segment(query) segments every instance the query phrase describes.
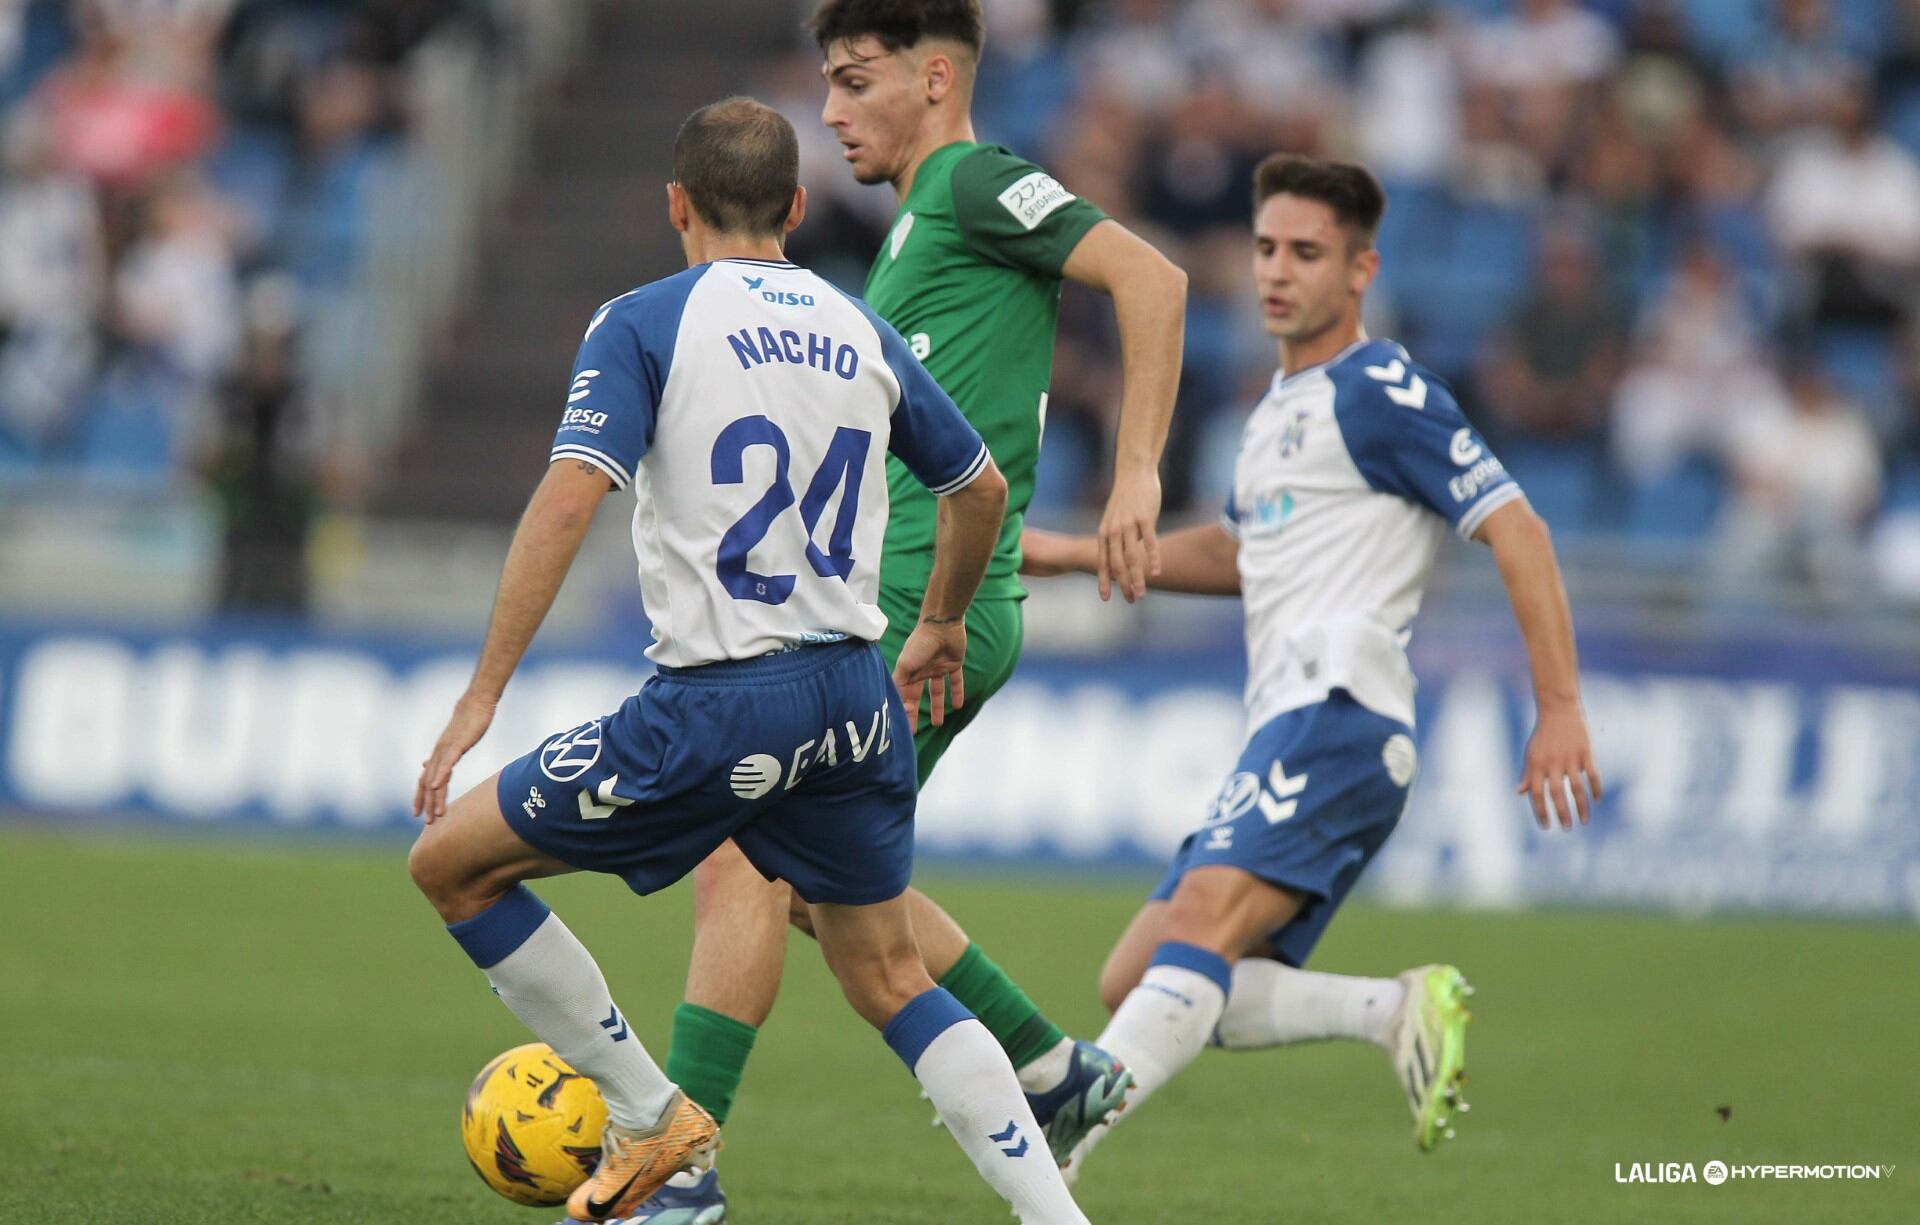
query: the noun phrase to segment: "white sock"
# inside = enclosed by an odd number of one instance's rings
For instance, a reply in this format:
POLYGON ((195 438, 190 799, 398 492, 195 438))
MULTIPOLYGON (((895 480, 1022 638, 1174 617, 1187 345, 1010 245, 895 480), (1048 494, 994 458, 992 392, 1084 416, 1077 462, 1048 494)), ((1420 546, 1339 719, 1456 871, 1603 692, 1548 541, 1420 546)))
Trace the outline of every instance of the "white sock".
MULTIPOLYGON (((1130 1107, 1145 1099, 1185 1067, 1208 1044, 1226 1003, 1223 977, 1185 966, 1156 962, 1124 1000, 1095 1044, 1116 1057, 1133 1073, 1134 1085, 1127 1098, 1130 1107)), ((1227 963, 1218 958, 1223 971, 1227 963)))
POLYGON ((1127 1112, 1095 1128, 1073 1153, 1069 1169, 1076 1178, 1087 1155, 1109 1134, 1114 1124, 1137 1113, 1138 1105, 1185 1067, 1208 1043, 1223 1011, 1231 979, 1230 965, 1216 953, 1178 941, 1162 944, 1143 979, 1122 1002, 1095 1044, 1119 1059, 1135 1078, 1126 1098, 1127 1112))
POLYGON ((498 996, 529 1029, 579 1072, 595 1082, 607 1104, 610 1122, 629 1130, 645 1130, 658 1123, 677 1087, 665 1077, 613 1002, 604 977, 586 948, 559 918, 522 885, 478 916, 448 928, 483 970, 498 996))
POLYGON ((1387 1048, 1390 1024, 1404 997, 1404 987, 1395 979, 1368 978, 1303 971, 1266 958, 1246 958, 1234 966, 1231 991, 1217 1029, 1217 1044, 1230 1049, 1258 1049, 1333 1038, 1362 1039, 1387 1048))
POLYGON ((915 998, 887 1026, 883 1035, 920 1082, 945 1125, 990 1186, 1011 1204, 1024 1225, 1089 1225, 1067 1189, 1005 1053, 990 1032, 946 991, 936 987, 915 998))
POLYGON ((1029 1094, 1043 1093, 1060 1085, 1070 1072, 1075 1043, 1072 1038, 1063 1037, 1058 1043, 1016 1070, 1022 1089, 1029 1094))

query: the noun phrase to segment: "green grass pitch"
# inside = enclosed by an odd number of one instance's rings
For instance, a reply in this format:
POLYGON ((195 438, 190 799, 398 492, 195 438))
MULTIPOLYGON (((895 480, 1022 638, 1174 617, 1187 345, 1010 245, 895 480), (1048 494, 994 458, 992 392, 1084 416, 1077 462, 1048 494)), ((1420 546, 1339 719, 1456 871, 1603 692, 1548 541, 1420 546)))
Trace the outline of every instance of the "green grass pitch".
MULTIPOLYGON (((1399 1091, 1379 1051, 1337 1043, 1260 1053, 1207 1053, 1101 1149, 1081 1186, 1093 1222, 1819 1222, 1920 1221, 1920 931, 1907 927, 1765 920, 1698 922, 1592 913, 1477 915, 1354 908, 1334 924, 1316 962, 1331 971, 1386 972, 1430 959, 1457 961, 1479 988, 1469 1054, 1471 1112, 1452 1146, 1429 1157, 1414 1151, 1399 1091), (1616 1185, 1614 1163, 1710 1160, 1761 1163, 1895 1163, 1888 1181, 1616 1185)), ((201 842, 158 836, 71 837, 0 826, 0 1154, 0 1222, 552 1222, 557 1214, 498 1201, 465 1167, 455 1125, 464 1089, 484 1059, 527 1038, 410 889, 400 847, 201 842)), ((783 998, 754 1056, 721 1163, 740 1225, 1004 1225, 1008 1216, 930 1117, 907 1073, 840 1000, 812 945, 795 937, 783 998)), ((922 880, 1064 1025, 1091 1035, 1102 1017, 1091 986, 1099 959, 1142 893, 1142 882, 927 874, 922 880)), ((602 960, 623 1007, 659 1057, 683 977, 691 902, 683 887, 643 901, 608 879, 573 878, 540 889, 602 960)))

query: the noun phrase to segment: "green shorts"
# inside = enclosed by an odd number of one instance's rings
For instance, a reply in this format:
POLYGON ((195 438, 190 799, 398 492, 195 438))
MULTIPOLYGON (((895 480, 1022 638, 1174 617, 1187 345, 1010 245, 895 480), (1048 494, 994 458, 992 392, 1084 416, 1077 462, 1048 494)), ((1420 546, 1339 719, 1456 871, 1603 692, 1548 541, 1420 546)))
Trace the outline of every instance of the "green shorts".
MULTIPOLYGON (((923 701, 914 735, 919 779, 923 785, 953 739, 972 722, 991 696, 1003 686, 1016 668, 1023 641, 1022 601, 1017 599, 975 600, 966 616, 967 648, 963 669, 965 706, 949 712, 940 728, 932 726, 929 709, 923 701)), ((896 660, 919 616, 920 596, 882 587, 878 601, 890 624, 879 644, 890 667, 896 660)))

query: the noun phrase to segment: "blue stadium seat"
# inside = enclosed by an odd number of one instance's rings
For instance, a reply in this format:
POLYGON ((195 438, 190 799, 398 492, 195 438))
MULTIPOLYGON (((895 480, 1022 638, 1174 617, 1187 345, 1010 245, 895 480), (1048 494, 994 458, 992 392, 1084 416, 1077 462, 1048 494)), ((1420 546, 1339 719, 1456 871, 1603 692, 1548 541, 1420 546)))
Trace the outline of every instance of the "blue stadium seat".
POLYGON ((1889 134, 1917 155, 1920 155, 1920 85, 1913 85, 1902 90, 1891 98, 1881 112, 1880 121, 1889 134))
POLYGON ((1880 331, 1863 328, 1825 328, 1815 337, 1814 348, 1820 367, 1836 388, 1858 403, 1868 413, 1883 436, 1897 431, 1902 411, 1896 346, 1892 337, 1880 331))
POLYGON ((165 481, 172 471, 177 441, 175 424, 183 410, 181 387, 171 378, 133 363, 109 371, 83 403, 76 431, 75 460, 92 475, 116 482, 165 481))
POLYGON ((1080 423, 1072 420, 1049 421, 1036 469, 1034 494, 1029 509, 1029 518, 1059 524, 1071 522, 1071 512, 1079 508, 1079 492, 1100 478, 1094 460, 1093 447, 1080 423))
POLYGON ((1077 90, 1073 61, 1056 42, 1030 57, 1018 60, 989 58, 983 63, 975 96, 976 121, 984 139, 1006 145, 1025 157, 1045 157, 1048 151, 1048 140, 1059 117, 1069 109, 1077 90))
POLYGON ((81 458, 84 465, 95 470, 109 470, 121 474, 164 474, 170 469, 173 444, 172 432, 159 411, 117 405, 95 413, 87 424, 83 439, 81 458))
POLYGON ((1408 296, 1410 291, 1417 291, 1421 278, 1437 266, 1443 266, 1452 241, 1453 205, 1447 190, 1439 185, 1409 181, 1392 181, 1385 185, 1390 204, 1382 220, 1377 242, 1382 257, 1381 280, 1384 288, 1397 298, 1408 296))
POLYGON ((36 458, 30 451, 4 431, 0 431, 0 490, 31 477, 38 465, 36 458))
POLYGON ((12 62, 0 76, 0 108, 11 108, 30 93, 47 71, 67 55, 75 42, 65 0, 31 0, 21 21, 18 45, 12 62))
POLYGON ((390 169, 396 153, 382 141, 371 140, 332 156, 310 179, 307 188, 289 201, 277 255, 309 287, 339 286, 349 282, 357 270, 360 239, 368 192, 377 175, 390 169))
POLYGON ((249 211, 264 228, 270 228, 286 204, 293 174, 294 152, 291 134, 257 126, 238 126, 231 130, 207 162, 208 181, 216 190, 249 211))
POLYGON ((1683 539, 1704 536, 1711 530, 1718 513, 1724 486, 1723 478, 1715 466, 1704 458, 1688 461, 1666 476, 1630 483, 1628 493, 1626 529, 1630 535, 1644 539, 1683 539))
POLYGON ((1595 448, 1587 444, 1521 440, 1510 440, 1498 445, 1500 459, 1526 491, 1530 503, 1555 531, 1575 533, 1588 532, 1598 526, 1597 498, 1605 465, 1595 448))
POLYGON ((1771 0, 1684 0, 1683 15, 1689 34, 1689 42, 1710 58, 1726 64, 1767 43, 1771 0))
POLYGON ((1909 511, 1920 510, 1920 457, 1907 457, 1896 462, 1887 482, 1883 505, 1885 511, 1909 511))
POLYGON ((1513 314, 1531 286, 1539 220, 1531 211, 1477 203, 1450 205, 1445 239, 1411 244, 1417 257, 1400 282, 1398 304, 1408 324, 1408 341, 1418 359, 1447 378, 1458 380, 1471 370, 1489 334, 1513 314))

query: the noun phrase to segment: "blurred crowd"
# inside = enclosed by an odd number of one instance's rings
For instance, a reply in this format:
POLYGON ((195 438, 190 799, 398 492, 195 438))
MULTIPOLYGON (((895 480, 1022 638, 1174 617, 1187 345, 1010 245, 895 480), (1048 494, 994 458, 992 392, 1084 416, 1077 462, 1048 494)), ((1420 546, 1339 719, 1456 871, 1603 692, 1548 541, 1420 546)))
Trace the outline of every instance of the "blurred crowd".
MULTIPOLYGON (((1561 535, 1627 543, 1622 559, 1762 590, 1797 581, 1837 602, 1874 590, 1920 599, 1920 0, 986 0, 990 39, 975 106, 981 138, 1006 143, 1162 246, 1191 273, 1186 369, 1166 475, 1170 511, 1207 509, 1225 490, 1242 420, 1271 377, 1275 356, 1252 308, 1246 224, 1251 167, 1276 148, 1361 159, 1390 193, 1369 323, 1444 376, 1561 535)), ((499 38, 490 0, 0 0, 0 486, 78 476, 138 483, 198 473, 226 506, 230 556, 282 559, 229 567, 229 603, 297 606, 305 579, 297 549, 319 500, 361 481, 302 376, 302 339, 317 311, 341 300, 361 267, 366 207, 409 144, 408 65, 426 43, 450 29, 484 47, 499 38)), ((1100 505, 1118 396, 1118 342, 1104 301, 1068 287, 1040 485, 1039 514, 1069 515, 1100 505)), ((818 53, 802 44, 752 85, 796 120, 814 206, 793 253, 857 289, 894 209, 890 192, 853 185, 819 119, 818 53)), ((784 0, 769 11, 803 16, 811 0, 784 0)))
POLYGON ((358 268, 366 202, 408 138, 405 65, 426 40, 453 24, 490 36, 481 0, 0 0, 0 483, 70 479, 90 486, 163 484, 184 472, 199 472, 224 506, 228 545, 226 604, 297 608, 306 578, 299 545, 326 482, 356 479, 330 465, 352 451, 328 436, 328 412, 302 389, 302 326, 349 286, 358 268))
MULTIPOLYGON (((1383 179, 1390 198, 1369 322, 1443 375, 1560 532, 1627 539, 1626 556, 1761 586, 1799 580, 1837 602, 1871 589, 1920 594, 1920 0, 986 0, 989 46, 975 105, 980 135, 1042 162, 1072 188, 1163 245, 1192 275, 1186 372, 1168 476, 1169 505, 1209 505, 1225 487, 1241 421, 1271 376, 1276 356, 1252 309, 1246 225, 1251 167, 1276 148, 1361 159, 1383 179)), ((1117 341, 1102 305, 1069 287, 1041 481, 1041 514, 1099 505, 1116 403, 1117 341)), ((891 212, 891 198, 853 187, 818 126, 817 54, 802 47, 773 87, 810 139, 807 181, 819 199, 807 254, 857 284, 891 212)))

